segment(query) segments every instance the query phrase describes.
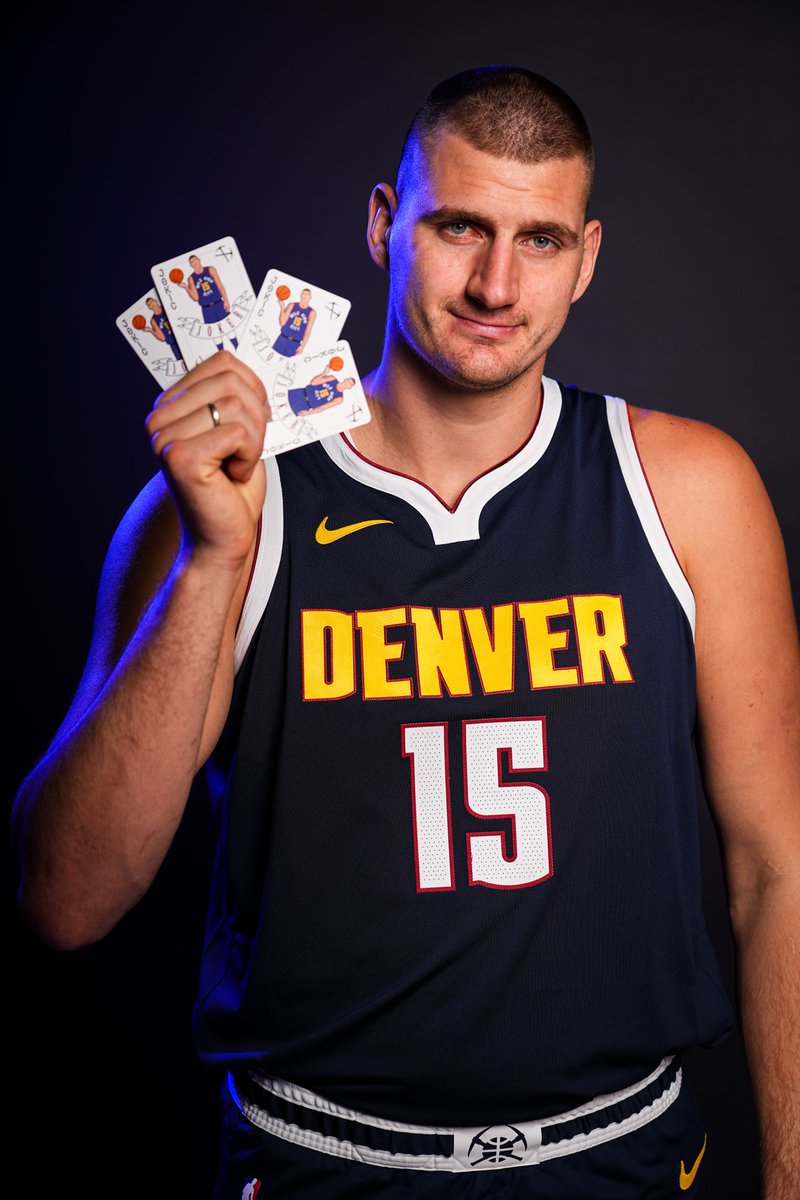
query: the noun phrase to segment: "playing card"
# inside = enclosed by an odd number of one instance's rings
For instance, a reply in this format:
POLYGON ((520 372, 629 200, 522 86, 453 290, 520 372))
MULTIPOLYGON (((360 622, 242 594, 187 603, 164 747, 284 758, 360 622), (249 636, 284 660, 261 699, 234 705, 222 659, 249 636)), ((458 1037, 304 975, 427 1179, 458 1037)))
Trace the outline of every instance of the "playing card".
POLYGON ((370 413, 349 344, 341 340, 315 354, 281 360, 281 366, 268 389, 272 415, 267 427, 263 457, 275 455, 312 441, 367 423, 370 419, 370 413))
POLYGON ((227 237, 169 259, 152 268, 153 280, 187 366, 191 368, 223 348, 235 351, 252 311, 254 298, 252 287, 234 239, 227 237))
POLYGON ((284 359, 301 360, 322 351, 338 339, 351 306, 348 300, 272 267, 267 273, 255 303, 253 314, 241 342, 240 355, 259 375, 268 387, 280 370, 284 359))
POLYGON ((185 374, 187 369, 157 292, 152 289, 117 318, 116 325, 162 389, 166 389, 185 374))

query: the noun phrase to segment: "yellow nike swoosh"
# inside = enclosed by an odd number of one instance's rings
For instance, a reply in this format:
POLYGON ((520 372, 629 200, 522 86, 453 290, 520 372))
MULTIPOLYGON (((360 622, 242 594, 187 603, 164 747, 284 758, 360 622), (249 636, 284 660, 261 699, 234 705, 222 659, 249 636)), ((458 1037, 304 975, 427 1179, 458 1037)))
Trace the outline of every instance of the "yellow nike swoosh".
POLYGON ((387 519, 376 519, 363 521, 351 524, 334 529, 329 529, 326 524, 329 517, 325 516, 320 523, 315 532, 315 539, 320 544, 329 544, 358 531, 368 527, 383 524, 392 524, 393 522, 387 519))
POLYGON ((694 1182, 699 1167, 704 1155, 707 1144, 707 1135, 706 1133, 702 1147, 691 1169, 687 1173, 683 1159, 681 1162, 679 1181, 680 1190, 688 1190, 694 1182))

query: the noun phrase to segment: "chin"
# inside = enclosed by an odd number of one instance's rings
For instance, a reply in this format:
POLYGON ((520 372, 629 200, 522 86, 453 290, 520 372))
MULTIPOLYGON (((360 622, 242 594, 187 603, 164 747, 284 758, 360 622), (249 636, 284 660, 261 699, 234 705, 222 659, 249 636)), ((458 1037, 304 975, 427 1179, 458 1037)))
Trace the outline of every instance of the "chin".
POLYGON ((430 364, 438 374, 452 384, 467 391, 485 391, 501 389, 514 382, 531 369, 537 359, 522 363, 518 362, 511 363, 485 362, 471 360, 459 361, 443 356, 439 357, 433 356, 429 360, 430 364))

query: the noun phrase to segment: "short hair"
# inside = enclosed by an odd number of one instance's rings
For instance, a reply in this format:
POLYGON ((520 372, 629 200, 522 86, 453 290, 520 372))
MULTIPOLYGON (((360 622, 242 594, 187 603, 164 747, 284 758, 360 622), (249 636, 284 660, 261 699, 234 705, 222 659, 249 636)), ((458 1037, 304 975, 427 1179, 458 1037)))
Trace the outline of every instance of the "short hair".
POLYGON ((417 111, 405 139, 397 176, 397 190, 400 195, 414 168, 415 155, 420 150, 426 153, 439 130, 446 128, 459 135, 475 148, 499 158, 509 158, 527 164, 574 157, 582 158, 587 174, 587 201, 594 175, 594 151, 588 126, 578 105, 557 85, 526 68, 515 66, 489 65, 460 72, 435 86, 417 111))

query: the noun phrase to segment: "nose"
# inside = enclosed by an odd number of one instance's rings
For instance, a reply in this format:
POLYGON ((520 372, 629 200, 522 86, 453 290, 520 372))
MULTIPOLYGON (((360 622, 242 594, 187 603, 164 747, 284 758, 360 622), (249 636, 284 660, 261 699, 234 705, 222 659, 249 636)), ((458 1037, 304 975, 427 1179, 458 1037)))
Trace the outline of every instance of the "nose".
POLYGON ((519 300, 519 283, 516 259, 513 242, 494 238, 481 251, 467 286, 467 294, 487 309, 493 309, 511 306, 519 300))

